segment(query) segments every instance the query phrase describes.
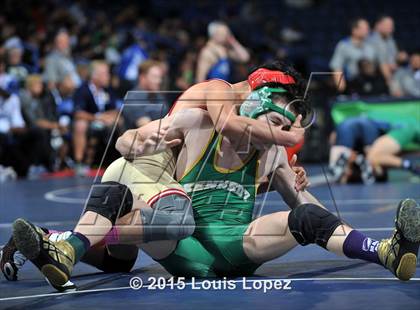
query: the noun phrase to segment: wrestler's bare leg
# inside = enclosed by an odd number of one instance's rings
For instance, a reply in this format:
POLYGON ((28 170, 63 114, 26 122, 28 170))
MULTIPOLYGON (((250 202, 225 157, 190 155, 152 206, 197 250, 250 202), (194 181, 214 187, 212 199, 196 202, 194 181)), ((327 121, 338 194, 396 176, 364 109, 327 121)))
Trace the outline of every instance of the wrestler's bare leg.
POLYGON ((383 168, 388 168, 386 167, 394 168, 398 168, 402 166, 402 158, 397 155, 401 151, 401 147, 396 140, 386 134, 377 139, 372 146, 368 154, 368 159, 369 161, 377 172, 381 173, 383 168))
POLYGON ((263 263, 285 254, 299 243, 303 245, 315 243, 338 255, 343 255, 349 258, 354 258, 381 265, 387 268, 398 278, 405 281, 410 279, 415 274, 418 251, 420 244, 420 206, 414 199, 404 199, 399 203, 395 221, 395 230, 390 238, 377 241, 366 236, 361 232, 346 225, 334 215, 314 204, 302 204, 287 212, 279 212, 262 217, 252 222, 245 234, 243 240, 244 251, 250 260, 256 263, 263 263))
MULTIPOLYGON (((114 245, 134 245, 140 248, 150 256, 155 259, 161 259, 167 256, 176 248, 177 240, 157 241, 143 243, 143 231, 140 213, 140 208, 150 208, 150 206, 140 199, 134 202, 132 211, 126 215, 118 219, 114 228, 118 233, 118 244, 114 245)), ((101 241, 111 228, 113 226, 99 227, 97 224, 93 225, 88 224, 95 218, 92 214, 85 213, 87 214, 83 218, 84 222, 80 221, 76 228, 78 232, 85 234, 90 239, 96 239, 101 241), (106 233, 101 236, 98 232, 106 232, 106 233)), ((127 253, 130 255, 125 255, 111 245, 108 245, 109 254, 122 259, 128 259, 133 256, 132 253, 127 253)))
MULTIPOLYGON (((83 214, 75 228, 74 232, 84 235, 90 241, 90 246, 94 246, 102 241, 106 235, 112 228, 112 222, 107 218, 97 213, 90 211, 83 214)), ((140 199, 134 199, 133 204, 132 211, 117 220, 116 225, 123 225, 117 229, 122 229, 121 234, 122 241, 127 244, 133 244, 141 240, 142 233, 141 224, 140 208, 150 207, 145 202, 140 199)))
MULTIPOLYGON (((245 233, 243 240, 243 244, 245 253, 251 260, 257 263, 262 263, 272 260, 285 254, 295 247, 298 243, 292 235, 288 226, 288 218, 290 211, 284 211, 282 212, 278 212, 258 218, 252 222, 245 233)), ((338 255, 343 255, 343 243, 347 236, 353 229, 346 225, 340 225, 335 230, 327 244, 327 249, 332 252, 338 255)))

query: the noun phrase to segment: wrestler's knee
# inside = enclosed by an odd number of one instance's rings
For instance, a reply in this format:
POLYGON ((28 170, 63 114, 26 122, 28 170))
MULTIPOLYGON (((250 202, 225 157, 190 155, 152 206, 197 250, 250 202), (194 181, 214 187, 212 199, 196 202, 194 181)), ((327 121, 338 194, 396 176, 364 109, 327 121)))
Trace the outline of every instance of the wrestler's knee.
POLYGON ((117 219, 127 214, 132 210, 133 202, 133 196, 130 190, 126 185, 111 181, 109 181, 94 185, 87 201, 85 212, 90 211, 98 214, 110 220, 113 225, 117 219))
POLYGON ((298 243, 304 246, 306 245, 315 243, 325 248, 330 238, 337 227, 343 223, 338 217, 326 210, 314 204, 306 203, 308 204, 303 204, 295 208, 289 213, 288 224, 290 231, 298 243))

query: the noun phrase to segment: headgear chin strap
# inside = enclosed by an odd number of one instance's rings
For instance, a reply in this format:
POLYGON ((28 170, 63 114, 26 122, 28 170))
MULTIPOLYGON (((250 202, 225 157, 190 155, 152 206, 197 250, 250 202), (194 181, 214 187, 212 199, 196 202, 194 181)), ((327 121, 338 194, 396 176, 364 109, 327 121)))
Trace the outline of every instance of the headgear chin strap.
POLYGON ((293 123, 295 122, 296 116, 292 113, 284 108, 280 107, 273 103, 270 97, 272 93, 283 93, 288 92, 282 88, 274 88, 264 87, 252 92, 249 96, 245 101, 240 107, 240 115, 248 117, 255 119, 259 116, 268 112, 273 111, 278 113, 284 116, 288 119, 293 123))
POLYGON ((279 83, 285 85, 290 84, 294 84, 296 83, 295 79, 291 76, 284 73, 280 71, 276 71, 263 68, 259 68, 259 69, 255 71, 248 76, 248 82, 252 90, 263 84, 268 83, 279 83))

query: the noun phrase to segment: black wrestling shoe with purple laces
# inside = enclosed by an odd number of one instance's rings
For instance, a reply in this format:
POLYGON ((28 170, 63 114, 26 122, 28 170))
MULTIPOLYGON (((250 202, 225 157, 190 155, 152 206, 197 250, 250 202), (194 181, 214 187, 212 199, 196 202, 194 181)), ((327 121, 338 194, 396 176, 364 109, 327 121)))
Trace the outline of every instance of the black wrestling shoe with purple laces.
POLYGON ((18 277, 18 273, 19 269, 23 266, 27 259, 24 255, 19 252, 12 237, 11 237, 5 246, 1 249, 0 254, 0 268, 6 279, 10 281, 17 281, 18 277))

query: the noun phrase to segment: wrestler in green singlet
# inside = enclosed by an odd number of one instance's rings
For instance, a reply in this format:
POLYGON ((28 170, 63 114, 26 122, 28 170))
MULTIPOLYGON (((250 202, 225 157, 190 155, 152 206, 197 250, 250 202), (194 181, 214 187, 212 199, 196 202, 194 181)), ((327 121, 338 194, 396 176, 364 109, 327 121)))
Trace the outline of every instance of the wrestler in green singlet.
POLYGON ((223 137, 212 134, 207 148, 199 160, 179 181, 192 199, 192 204, 196 226, 194 235, 178 242, 176 250, 166 258, 158 261, 172 274, 178 276, 187 276, 206 277, 250 275, 260 266, 249 260, 243 250, 243 236, 252 220, 252 215, 256 193, 256 179, 258 156, 258 151, 251 152, 241 167, 235 167, 229 170, 216 166, 216 155, 223 137))

